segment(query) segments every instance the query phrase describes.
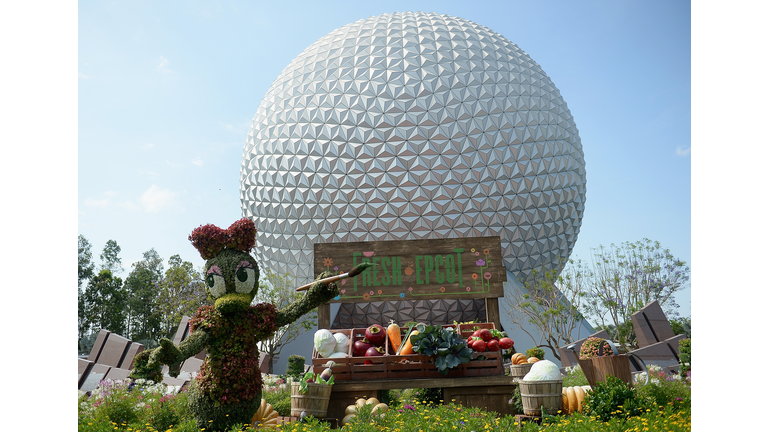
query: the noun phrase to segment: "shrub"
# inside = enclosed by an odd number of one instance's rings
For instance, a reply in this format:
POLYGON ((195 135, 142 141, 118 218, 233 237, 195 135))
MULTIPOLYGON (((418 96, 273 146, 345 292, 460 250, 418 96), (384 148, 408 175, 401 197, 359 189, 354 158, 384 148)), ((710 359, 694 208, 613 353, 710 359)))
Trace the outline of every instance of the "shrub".
POLYGON ((301 378, 304 374, 305 362, 305 357, 299 355, 293 354, 288 357, 288 364, 286 372, 286 376, 292 377, 297 380, 301 378))
POLYGON ((601 349, 602 351, 602 356, 606 356, 613 355, 613 352, 610 346, 605 339, 593 337, 590 337, 582 344, 579 355, 579 359, 587 359, 599 356, 601 356, 601 349))
POLYGON ((605 382, 599 382, 594 385, 591 391, 587 392, 584 402, 584 412, 591 416, 597 417, 602 421, 606 422, 613 418, 624 418, 641 415, 645 412, 646 404, 638 398, 632 388, 617 377, 612 376, 608 376, 605 382))
POLYGON ((544 357, 544 350, 541 348, 537 347, 533 347, 533 348, 525 350, 525 356, 528 357, 535 357, 541 361, 544 357))
POLYGON ((270 392, 263 392, 262 396, 266 401, 267 403, 271 404, 274 410, 278 412, 280 416, 286 417, 290 416, 291 410, 291 404, 290 391, 280 390, 270 392))
POLYGON ((419 388, 417 389, 413 389, 412 397, 414 402, 424 403, 428 405, 438 405, 442 403, 442 388, 431 388, 423 389, 419 388))
POLYGON ((680 370, 680 374, 686 377, 690 377, 689 373, 691 368, 691 339, 684 339, 679 341, 679 356, 681 364, 680 370))

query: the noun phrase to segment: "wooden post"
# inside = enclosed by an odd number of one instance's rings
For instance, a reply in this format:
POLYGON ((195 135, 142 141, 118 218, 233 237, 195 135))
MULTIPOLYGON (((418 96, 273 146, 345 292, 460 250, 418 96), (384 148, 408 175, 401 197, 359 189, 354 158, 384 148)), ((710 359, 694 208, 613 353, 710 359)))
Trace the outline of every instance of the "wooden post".
POLYGON ((331 325, 331 310, 330 303, 326 303, 318 306, 318 329, 330 329, 331 325))
POLYGON ((490 323, 494 323, 496 329, 501 329, 500 315, 499 308, 499 303, 498 298, 485 298, 486 306, 486 320, 490 323))

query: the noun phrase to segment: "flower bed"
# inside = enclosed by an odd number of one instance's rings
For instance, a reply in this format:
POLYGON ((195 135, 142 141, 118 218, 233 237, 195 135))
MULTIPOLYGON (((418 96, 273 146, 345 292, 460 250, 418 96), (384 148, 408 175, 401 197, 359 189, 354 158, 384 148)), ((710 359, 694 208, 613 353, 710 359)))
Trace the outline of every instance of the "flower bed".
MULTIPOLYGON (((634 400, 635 414, 630 415, 623 406, 604 411, 608 418, 604 419, 587 412, 545 417, 541 425, 531 422, 518 424, 513 416, 501 416, 475 408, 466 408, 452 402, 441 406, 440 401, 414 400, 414 397, 424 398, 424 391, 390 393, 389 410, 384 415, 362 418, 347 425, 341 430, 353 432, 388 430, 401 432, 410 431, 481 431, 492 430, 515 431, 616 431, 641 430, 691 431, 690 380, 662 373, 661 368, 650 365, 649 370, 651 381, 647 386, 635 385, 634 400)), ((148 382, 127 380, 120 382, 103 381, 90 397, 80 395, 78 431, 91 432, 126 431, 167 431, 188 432, 199 431, 187 407, 186 392, 148 382)), ((264 398, 279 405, 287 381, 283 379, 264 376, 264 398)), ((280 430, 301 432, 330 431, 328 424, 312 419, 307 423, 292 422, 281 425, 280 430)), ((571 368, 563 381, 578 384, 583 377, 577 368, 571 368)), ((606 393, 615 394, 615 387, 606 393)), ((248 426, 247 431, 255 431, 248 426)))

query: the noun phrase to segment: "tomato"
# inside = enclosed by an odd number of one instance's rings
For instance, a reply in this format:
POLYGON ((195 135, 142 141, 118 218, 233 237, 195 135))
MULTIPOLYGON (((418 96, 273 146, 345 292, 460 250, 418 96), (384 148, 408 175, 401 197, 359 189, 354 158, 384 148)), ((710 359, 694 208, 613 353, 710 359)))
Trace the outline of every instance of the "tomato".
POLYGON ((486 345, 485 341, 479 340, 480 341, 475 341, 475 343, 473 345, 473 350, 478 352, 482 352, 486 351, 486 345))
POLYGON ((510 349, 514 344, 514 343, 510 338, 507 337, 499 339, 499 345, 501 349, 510 349))
POLYGON ((493 338, 492 334, 489 329, 482 329, 478 331, 480 331, 480 335, 479 335, 483 340, 487 342, 493 338))
POLYGON ((490 351, 498 351, 499 349, 499 342, 496 340, 491 340, 487 342, 487 350, 490 351))

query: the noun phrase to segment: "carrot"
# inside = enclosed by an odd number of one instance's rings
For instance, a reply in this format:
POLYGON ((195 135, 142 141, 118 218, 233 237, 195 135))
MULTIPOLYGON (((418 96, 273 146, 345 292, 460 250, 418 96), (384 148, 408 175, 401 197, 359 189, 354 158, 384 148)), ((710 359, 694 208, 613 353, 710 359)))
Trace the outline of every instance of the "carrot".
POLYGON ((392 351, 395 352, 398 350, 401 344, 401 338, 400 329, 398 325, 392 320, 391 320, 389 325, 386 330, 389 337, 389 340, 392 347, 392 351))
POLYGON ((411 341, 411 337, 420 333, 419 332, 418 330, 413 330, 407 337, 406 341, 404 345, 398 354, 401 355, 407 355, 414 354, 413 347, 411 341))

